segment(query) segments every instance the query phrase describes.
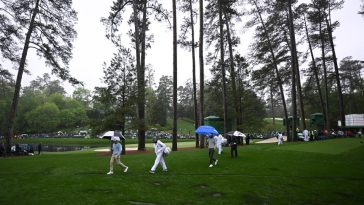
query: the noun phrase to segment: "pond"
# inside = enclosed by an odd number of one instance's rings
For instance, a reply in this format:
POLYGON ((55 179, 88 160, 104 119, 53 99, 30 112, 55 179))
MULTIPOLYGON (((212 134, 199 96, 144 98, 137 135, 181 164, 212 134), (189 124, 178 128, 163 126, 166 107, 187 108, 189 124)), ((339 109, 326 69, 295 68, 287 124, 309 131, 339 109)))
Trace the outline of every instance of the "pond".
POLYGON ((87 150, 91 148, 90 146, 65 146, 49 145, 46 145, 42 146, 42 151, 53 152, 59 152, 70 151, 74 151, 87 150))
MULTIPOLYGON (((67 146, 49 145, 42 145, 42 150, 40 151, 49 152, 57 152, 74 151, 89 150, 89 149, 97 147, 98 146, 67 146)), ((38 152, 37 145, 34 145, 33 143, 34 152, 38 152)))

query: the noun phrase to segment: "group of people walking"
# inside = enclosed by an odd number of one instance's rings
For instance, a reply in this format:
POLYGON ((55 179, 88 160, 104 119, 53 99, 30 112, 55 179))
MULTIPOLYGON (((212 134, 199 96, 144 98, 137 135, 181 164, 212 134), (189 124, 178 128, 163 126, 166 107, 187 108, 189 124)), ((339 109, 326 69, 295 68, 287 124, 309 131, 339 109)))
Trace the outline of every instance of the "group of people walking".
MULTIPOLYGON (((168 172, 166 164, 164 160, 164 155, 171 150, 162 142, 156 138, 153 138, 154 147, 155 151, 156 157, 154 164, 152 167, 149 172, 154 175, 156 169, 159 163, 162 167, 164 172, 168 172)), ((111 139, 113 143, 112 146, 112 153, 110 161, 110 169, 107 175, 111 175, 115 172, 113 172, 114 164, 115 163, 123 168, 124 168, 124 172, 128 172, 128 166, 127 166, 121 162, 120 157, 122 151, 122 147, 120 143, 120 139, 116 137, 112 137, 111 139)))
MULTIPOLYGON (((153 141, 154 149, 156 156, 154 163, 149 172, 152 174, 154 174, 158 165, 161 165, 163 172, 167 172, 168 170, 164 158, 165 155, 171 151, 162 141, 155 137, 154 136, 153 141)), ((207 142, 209 153, 209 168, 217 165, 218 161, 215 157, 215 149, 217 149, 220 156, 223 151, 223 145, 226 139, 222 137, 222 135, 215 136, 211 135, 208 135, 207 142)), ((112 175, 114 172, 114 165, 115 163, 123 168, 123 171, 126 172, 128 171, 128 166, 121 162, 120 157, 122 151, 122 147, 120 143, 120 139, 116 137, 111 137, 112 145, 112 153, 110 161, 110 167, 109 171, 106 175, 112 175)), ((238 156, 237 149, 238 143, 236 137, 233 136, 230 142, 231 151, 231 155, 234 159, 238 156)))

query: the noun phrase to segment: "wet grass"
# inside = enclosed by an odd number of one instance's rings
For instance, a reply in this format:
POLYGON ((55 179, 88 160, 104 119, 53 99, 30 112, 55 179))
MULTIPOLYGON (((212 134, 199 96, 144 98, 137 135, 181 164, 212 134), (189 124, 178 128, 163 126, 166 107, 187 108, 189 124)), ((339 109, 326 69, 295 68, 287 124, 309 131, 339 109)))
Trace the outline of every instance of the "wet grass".
POLYGON ((361 139, 336 139, 318 142, 298 143, 286 143, 279 147, 275 144, 257 144, 238 147, 239 157, 232 159, 229 154, 229 148, 225 148, 222 156, 217 156, 219 162, 216 167, 208 168, 208 149, 193 149, 174 152, 165 159, 168 167, 169 172, 163 173, 159 167, 153 176, 148 172, 154 161, 155 156, 151 154, 135 154, 122 156, 122 161, 129 166, 129 172, 123 173, 121 169, 115 169, 114 176, 107 176, 109 156, 102 156, 92 151, 60 153, 46 153, 36 156, 0 158, 0 204, 225 204, 364 204, 364 146, 361 139))

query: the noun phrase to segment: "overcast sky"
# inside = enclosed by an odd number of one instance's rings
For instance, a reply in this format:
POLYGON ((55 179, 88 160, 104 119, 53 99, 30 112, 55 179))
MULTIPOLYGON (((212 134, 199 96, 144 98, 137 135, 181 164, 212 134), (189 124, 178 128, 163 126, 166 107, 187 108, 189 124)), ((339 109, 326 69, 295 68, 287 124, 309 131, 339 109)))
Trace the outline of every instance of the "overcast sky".
MULTIPOLYGON (((78 22, 76 29, 78 33, 78 37, 74 43, 73 58, 70 64, 70 71, 72 76, 82 81, 87 89, 93 90, 95 86, 102 86, 102 66, 103 62, 109 62, 115 50, 112 45, 105 37, 105 28, 100 22, 101 17, 107 17, 113 0, 73 0, 74 7, 78 14, 78 22)), ((337 56, 339 61, 346 56, 353 56, 354 59, 360 60, 364 60, 364 18, 357 14, 361 0, 346 0, 343 10, 333 12, 333 19, 339 19, 341 26, 334 31, 337 56)), ((155 72, 155 82, 163 75, 167 75, 172 76, 173 72, 172 67, 173 60, 172 53, 172 31, 168 30, 166 23, 156 23, 151 24, 151 31, 154 35, 154 42, 146 57, 147 64, 151 64, 155 72)), ((182 85, 192 76, 191 61, 191 54, 185 50, 178 48, 178 84, 182 85)), ((43 60, 38 60, 40 59, 30 52, 28 69, 31 71, 32 75, 24 75, 22 85, 25 86, 32 80, 46 72, 50 73, 50 69, 44 67, 43 60)), ((252 31, 244 33, 238 32, 242 40, 243 45, 239 47, 239 53, 244 54, 248 53, 246 49, 251 42, 249 42, 252 31)), ((161 0, 166 9, 171 9, 171 0, 161 0)), ((69 95, 73 92, 73 88, 67 83, 63 83, 69 95)), ((205 72, 208 78, 209 74, 208 67, 206 65, 205 72)), ((123 44, 128 47, 131 43, 127 41, 123 44)), ((198 53, 196 53, 196 60, 198 63, 198 53)), ((198 39, 198 30, 196 33, 196 39, 198 39)), ((199 75, 197 72, 197 80, 199 75)))

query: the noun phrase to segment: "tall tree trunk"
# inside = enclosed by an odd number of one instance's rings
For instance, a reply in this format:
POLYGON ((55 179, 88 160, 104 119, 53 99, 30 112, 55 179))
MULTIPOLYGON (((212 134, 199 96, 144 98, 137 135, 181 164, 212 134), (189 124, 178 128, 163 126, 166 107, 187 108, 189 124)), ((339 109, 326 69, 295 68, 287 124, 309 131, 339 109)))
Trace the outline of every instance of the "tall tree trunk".
POLYGON ((237 129, 238 125, 240 125, 241 122, 238 120, 240 119, 238 114, 239 112, 237 99, 236 84, 235 76, 236 76, 235 72, 234 63, 233 50, 232 45, 232 41, 230 31, 229 23, 226 11, 224 11, 226 29, 227 31, 227 35, 229 50, 230 68, 231 78, 233 97, 233 104, 235 112, 234 117, 235 118, 234 123, 234 129, 237 129))
MULTIPOLYGON (((203 24, 204 24, 203 17, 204 14, 203 9, 203 0, 199 0, 199 11, 200 25, 199 44, 199 57, 200 77, 200 121, 200 125, 204 125, 204 68, 203 49, 203 41, 204 41, 203 37, 204 33, 204 29, 203 24)), ((204 148, 204 136, 200 135, 200 148, 204 148)))
POLYGON ((243 118, 242 114, 243 116, 242 105, 242 100, 243 96, 242 94, 244 89, 243 86, 244 86, 242 80, 241 73, 241 69, 239 65, 238 70, 238 77, 237 82, 238 82, 237 86, 238 98, 238 114, 237 112, 238 116, 238 122, 239 120, 240 124, 244 124, 243 122, 243 118))
MULTIPOLYGON (((195 130, 198 128, 199 124, 197 102, 197 97, 196 78, 196 68, 195 53, 195 49, 194 24, 193 15, 192 0, 189 0, 190 19, 191 21, 191 36, 192 40, 191 44, 192 56, 192 69, 193 89, 193 94, 194 110, 194 114, 195 130)), ((197 148, 199 147, 199 143, 198 134, 195 134, 195 147, 197 148)))
POLYGON ((176 0, 172 0, 173 10, 173 138, 172 149, 173 151, 177 151, 177 22, 176 15, 176 0))
MULTIPOLYGON (((298 93, 299 110, 301 122, 301 126, 302 130, 306 129, 305 115, 302 91, 300 75, 300 72, 298 59, 297 46, 294 47, 295 51, 291 50, 293 49, 292 46, 291 42, 288 38, 286 34, 288 33, 284 30, 284 33, 286 37, 285 39, 287 42, 288 48, 290 49, 291 53, 294 52, 296 53, 294 57, 295 58, 295 62, 294 62, 296 66, 295 65, 296 71, 295 70, 296 76, 296 93, 298 93)), ((288 11, 287 17, 287 21, 289 25, 289 23, 291 18, 289 12, 288 11)), ((292 21, 293 23, 293 18, 292 21)), ((295 44, 296 46, 296 43, 295 44)))
POLYGON ((0 75, 1 82, 2 94, 1 92, 2 97, 5 97, 5 81, 3 77, 1 76, 0 75))
POLYGON ((332 52, 334 65, 335 71, 335 76, 337 84, 338 95, 340 114, 341 125, 345 130, 345 117, 344 102, 343 97, 342 90, 339 73, 339 69, 335 50, 335 46, 333 41, 331 21, 330 23, 327 17, 325 18, 328 32, 329 40, 332 52))
MULTIPOLYGON (((126 102, 125 104, 126 98, 126 88, 127 84, 126 77, 126 67, 124 64, 123 69, 123 74, 124 72, 123 79, 122 96, 122 104, 121 121, 121 131, 123 136, 125 136, 125 125, 126 119, 125 114, 126 102)), ((124 155, 126 154, 125 143, 125 139, 123 139, 122 144, 122 155, 124 155)))
POLYGON ((256 1, 254 1, 255 6, 256 6, 259 17, 260 20, 269 45, 269 51, 270 51, 273 63, 277 81, 280 91, 281 98, 284 110, 284 115, 285 115, 287 139, 291 141, 292 141, 291 136, 289 132, 288 115, 287 107, 285 98, 284 94, 283 83, 279 72, 278 65, 274 51, 268 32, 262 17, 261 14, 260 8, 258 6, 256 1))
POLYGON ((138 150, 145 150, 145 138, 144 119, 144 102, 143 104, 144 95, 143 90, 144 92, 143 84, 144 78, 143 74, 144 72, 144 68, 141 64, 141 60, 140 43, 139 27, 140 21, 138 15, 139 11, 138 10, 138 0, 133 0, 134 24, 135 28, 134 39, 135 37, 136 58, 137 76, 138 84, 137 82, 138 92, 138 104, 137 102, 138 110, 138 120, 139 118, 138 125, 138 150))
POLYGON ((292 7, 292 0, 289 0, 288 2, 289 18, 289 22, 291 46, 292 67, 292 97, 291 95, 292 101, 292 127, 293 141, 297 141, 296 122, 297 118, 297 114, 296 95, 296 83, 297 73, 296 75, 297 67, 297 58, 296 45, 294 28, 293 21, 293 15, 291 5, 292 7))
POLYGON ((141 89, 140 96, 141 101, 140 99, 141 104, 140 105, 140 112, 141 128, 142 128, 140 133, 141 137, 141 140, 140 144, 143 150, 145 150, 145 138, 146 138, 145 134, 146 130, 145 119, 145 80, 146 50, 146 40, 147 20, 147 0, 143 0, 143 17, 142 21, 141 42, 141 62, 140 89, 141 89))
POLYGON ((313 73, 315 77, 316 85, 318 91, 320 102, 322 112, 324 115, 324 122, 326 122, 326 115, 324 114, 325 112, 325 107, 323 98, 321 90, 320 82, 318 74, 318 70, 315 59, 313 52, 313 50, 311 42, 309 37, 308 26, 307 28, 306 18, 304 14, 304 20, 306 35, 309 47, 311 57, 313 66, 313 73))
POLYGON ((273 83, 271 83, 270 91, 270 95, 271 107, 272 117, 273 125, 275 125, 275 112, 274 105, 273 90, 273 83))
POLYGON ((34 8, 29 26, 28 31, 26 35, 25 41, 20 62, 16 81, 13 99, 10 110, 9 114, 8 123, 8 132, 6 136, 6 145, 5 143, 7 155, 11 153, 11 148, 12 140, 14 133, 14 127, 16 115, 17 108, 19 100, 19 96, 20 94, 22 77, 24 72, 26 60, 30 42, 30 40, 33 30, 35 26, 35 20, 37 13, 38 15, 38 10, 40 2, 40 0, 37 0, 34 8))
MULTIPOLYGON (((328 98, 329 94, 327 78, 327 69, 326 65, 325 48, 325 38, 324 33, 322 28, 322 24, 321 20, 319 26, 320 34, 321 48, 322 60, 322 64, 324 72, 324 81, 325 99, 325 111, 324 115, 325 115, 324 119, 326 119, 324 127, 324 129, 330 130, 330 126, 329 107, 329 100, 328 98)), ((321 14, 321 12, 319 9, 319 13, 321 14)), ((322 19, 321 17, 320 19, 322 19)))
MULTIPOLYGON (((303 95, 301 84, 300 76, 300 72, 299 68, 298 59, 296 59, 296 72, 297 84, 298 98, 300 109, 301 125, 302 130, 306 129, 305 112, 304 110, 303 95)), ((296 50, 296 54, 297 56, 297 52, 296 50)))
POLYGON ((224 136, 226 139, 227 127, 227 99, 226 84, 225 71, 224 52, 224 37, 223 26, 222 9, 223 11, 222 4, 222 0, 219 0, 219 19, 220 37, 220 63, 222 74, 223 92, 223 101, 224 119, 224 136))

